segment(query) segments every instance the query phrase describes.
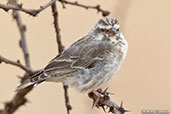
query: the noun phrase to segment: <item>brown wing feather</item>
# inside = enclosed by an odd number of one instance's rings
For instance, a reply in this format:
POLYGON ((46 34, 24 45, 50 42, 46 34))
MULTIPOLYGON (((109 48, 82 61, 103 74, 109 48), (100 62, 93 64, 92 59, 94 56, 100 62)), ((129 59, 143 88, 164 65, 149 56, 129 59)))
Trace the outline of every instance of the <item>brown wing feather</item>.
POLYGON ((102 40, 97 41, 93 40, 94 39, 90 36, 86 36, 86 37, 81 40, 80 40, 76 42, 72 45, 59 56, 58 56, 46 66, 44 70, 46 74, 47 73, 50 73, 54 71, 56 72, 54 73, 58 73, 62 75, 64 72, 64 74, 69 72, 73 72, 80 69, 85 68, 86 68, 94 62, 98 58, 105 53, 106 50, 110 50, 112 45, 111 45, 106 41, 100 41, 102 40), (91 42, 89 41, 92 40, 91 42), (109 47, 106 47, 107 46, 109 47))

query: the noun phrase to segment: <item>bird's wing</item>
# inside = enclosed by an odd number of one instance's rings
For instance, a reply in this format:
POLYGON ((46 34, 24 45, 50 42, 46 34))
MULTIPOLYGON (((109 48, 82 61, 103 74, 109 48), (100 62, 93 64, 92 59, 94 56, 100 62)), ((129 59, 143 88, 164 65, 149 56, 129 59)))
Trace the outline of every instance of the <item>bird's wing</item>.
POLYGON ((77 71, 77 70, 89 67, 95 60, 99 60, 100 56, 107 51, 111 49, 111 45, 106 41, 96 40, 92 40, 94 39, 90 37, 92 36, 87 36, 79 40, 72 45, 67 49, 62 52, 64 53, 62 53, 55 58, 44 68, 44 72, 47 74, 51 74, 52 72, 59 73, 59 75, 67 74, 73 72, 77 71))

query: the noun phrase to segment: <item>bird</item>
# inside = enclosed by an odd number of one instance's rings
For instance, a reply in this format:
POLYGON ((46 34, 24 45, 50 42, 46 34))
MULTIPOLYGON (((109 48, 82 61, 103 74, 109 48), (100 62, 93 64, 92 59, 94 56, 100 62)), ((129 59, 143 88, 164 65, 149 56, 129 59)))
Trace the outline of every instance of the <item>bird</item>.
POLYGON ((67 47, 47 64, 41 71, 29 77, 20 85, 16 88, 16 91, 19 91, 30 86, 37 85, 45 81, 48 82, 61 82, 70 87, 73 87, 81 93, 88 93, 98 89, 104 86, 118 71, 126 56, 128 48, 128 44, 120 30, 120 26, 118 20, 115 18, 101 18, 94 27, 88 34, 80 39, 69 46, 67 47))

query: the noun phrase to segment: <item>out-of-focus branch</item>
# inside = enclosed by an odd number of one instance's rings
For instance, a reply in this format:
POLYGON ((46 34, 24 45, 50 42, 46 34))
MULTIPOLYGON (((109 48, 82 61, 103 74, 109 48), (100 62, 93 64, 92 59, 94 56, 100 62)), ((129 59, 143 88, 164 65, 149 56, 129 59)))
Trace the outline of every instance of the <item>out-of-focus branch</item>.
POLYGON ((125 112, 129 112, 129 110, 125 110, 123 107, 123 103, 122 101, 120 106, 117 105, 117 104, 110 100, 109 94, 111 93, 107 92, 107 89, 103 91, 100 89, 99 88, 96 92, 100 95, 97 96, 94 92, 90 92, 88 95, 92 100, 93 98, 93 106, 97 107, 98 108, 102 108, 104 111, 105 113, 107 108, 109 109, 108 112, 111 112, 115 114, 124 114, 125 112))
MULTIPOLYGON (((29 54, 27 49, 25 33, 26 28, 22 23, 19 13, 17 10, 13 10, 13 17, 16 21, 18 28, 20 32, 21 39, 19 44, 22 49, 24 56, 26 67, 24 67, 24 66, 20 64, 22 63, 16 62, 19 64, 13 64, 15 63, 11 61, 7 61, 7 59, 5 59, 3 58, 1 61, 3 60, 5 63, 5 60, 6 60, 6 63, 10 63, 17 66, 17 65, 22 68, 29 68, 29 72, 25 72, 27 73, 23 76, 21 81, 22 81, 28 77, 29 76, 35 73, 31 70, 30 65, 29 54)), ((23 90, 17 92, 11 101, 5 103, 5 106, 3 110, 0 110, 0 114, 11 114, 15 112, 20 106, 24 105, 27 101, 27 99, 25 97, 26 94, 32 90, 32 86, 24 89, 21 89, 23 90)))
POLYGON ((26 37, 25 35, 26 27, 27 26, 23 25, 20 15, 18 11, 14 10, 13 13, 13 18, 15 19, 20 33, 21 39, 19 42, 19 44, 23 52, 24 56, 24 58, 26 66, 30 68, 30 62, 28 50, 27 48, 26 37))
MULTIPOLYGON (((30 87, 23 89, 22 90, 17 92, 11 101, 6 102, 5 105, 4 109, 0 110, 0 114, 13 114, 19 107, 24 105, 27 101, 27 99, 25 97, 26 94, 31 91, 33 87, 31 85, 30 87)), ((29 77, 27 76, 32 75, 38 72, 39 71, 32 71, 30 74, 26 73, 23 77, 24 78, 29 77)))
MULTIPOLYGON (((27 99, 25 97, 26 94, 32 90, 32 87, 27 87, 29 88, 22 89, 22 90, 17 92, 11 101, 7 102, 5 102, 5 104, 4 109, 0 110, 0 114, 13 114, 20 106, 24 105, 27 101, 27 99)), ((21 82, 25 80, 25 79, 31 75, 35 74, 36 73, 40 71, 32 71, 30 68, 23 65, 18 61, 16 62, 5 58, 1 56, 0 57, 0 63, 3 62, 7 64, 10 64, 18 67, 24 70, 27 73, 20 79, 22 79, 21 82)))
POLYGON ((27 101, 27 98, 26 100, 25 95, 33 88, 31 87, 24 89, 21 91, 17 92, 11 101, 5 103, 5 106, 3 110, 0 110, 0 114, 13 114, 20 106, 24 105, 27 101))
POLYGON ((101 9, 100 5, 92 6, 81 4, 76 1, 74 2, 69 1, 65 0, 58 0, 62 3, 63 7, 64 8, 65 8, 65 4, 68 4, 80 7, 87 9, 93 9, 97 10, 97 11, 102 13, 102 16, 108 16, 110 13, 111 12, 101 9))
POLYGON ((33 16, 35 16, 45 9, 50 6, 57 1, 55 0, 53 0, 51 1, 46 4, 42 6, 39 7, 41 8, 35 9, 27 9, 22 7, 22 5, 13 5, 9 4, 9 5, 0 4, 0 8, 6 11, 10 10, 10 9, 14 10, 18 10, 24 12, 33 16))
POLYGON ((8 59, 0 55, 0 63, 3 62, 7 64, 10 64, 16 66, 20 68, 26 72, 30 74, 31 72, 32 74, 32 70, 28 67, 21 64, 19 60, 16 61, 16 62, 8 59))
MULTIPOLYGON (((22 89, 22 90, 17 92, 11 101, 5 103, 4 109, 0 110, 0 114, 13 114, 20 106, 24 105, 27 101, 27 99, 25 97, 26 94, 32 90, 32 87, 27 87, 29 88, 22 89)), ((0 57, 0 63, 3 62, 7 64, 10 64, 18 67, 24 70, 27 73, 20 79, 22 79, 21 82, 22 82, 28 77, 31 75, 32 75, 40 71, 33 71, 28 67, 23 65, 18 61, 16 62, 5 58, 1 56, 0 57)))
MULTIPOLYGON (((54 21, 54 26, 56 34, 56 39, 58 46, 58 50, 60 54, 63 50, 64 48, 64 46, 62 44, 61 38, 59 25, 58 14, 56 3, 55 3, 50 7, 52 8, 52 12, 54 21)), ((65 103, 67 111, 67 114, 70 114, 70 111, 72 108, 70 104, 68 92, 68 86, 63 84, 64 91, 65 103)))

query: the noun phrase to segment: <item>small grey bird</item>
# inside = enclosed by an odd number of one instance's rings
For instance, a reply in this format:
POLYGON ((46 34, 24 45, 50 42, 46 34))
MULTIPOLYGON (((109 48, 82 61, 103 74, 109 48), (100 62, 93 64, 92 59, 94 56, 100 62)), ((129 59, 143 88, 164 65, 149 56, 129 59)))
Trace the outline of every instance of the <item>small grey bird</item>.
POLYGON ((44 81, 57 82, 62 82, 70 87, 72 87, 76 88, 79 92, 83 93, 87 93, 95 90, 98 89, 103 86, 106 82, 110 80, 113 75, 119 70, 120 66, 125 58, 127 52, 128 46, 127 42, 124 38, 124 37, 120 31, 120 27, 117 19, 109 18, 103 18, 105 19, 100 19, 93 29, 84 37, 80 39, 67 48, 60 54, 50 61, 46 67, 35 75, 31 76, 19 86, 18 86, 16 90, 18 91, 32 85, 38 84, 44 81))

